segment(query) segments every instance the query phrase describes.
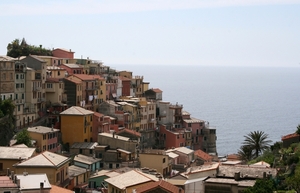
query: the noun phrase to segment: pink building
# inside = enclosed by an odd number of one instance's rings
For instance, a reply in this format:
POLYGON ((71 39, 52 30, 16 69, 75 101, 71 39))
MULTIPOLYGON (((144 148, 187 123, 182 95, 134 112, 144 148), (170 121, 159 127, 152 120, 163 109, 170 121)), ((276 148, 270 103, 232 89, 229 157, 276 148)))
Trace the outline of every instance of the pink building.
POLYGON ((106 132, 104 133, 109 133, 111 128, 111 120, 109 116, 104 116, 106 115, 96 112, 94 112, 93 117, 93 126, 92 137, 95 142, 98 140, 98 134, 101 133, 106 132))
POLYGON ((75 64, 62 64, 60 67, 65 69, 66 70, 68 75, 78 74, 82 74, 84 73, 83 71, 83 67, 81 65, 75 64))
POLYGON ((55 49, 52 51, 52 53, 54 57, 63 58, 68 58, 73 59, 74 57, 74 53, 76 52, 72 52, 70 48, 70 50, 59 48, 55 49))
POLYGON ((176 130, 173 128, 165 126, 167 125, 162 125, 160 126, 159 137, 160 145, 163 145, 166 149, 181 147, 186 146, 186 140, 185 133, 182 131, 184 130, 176 130))

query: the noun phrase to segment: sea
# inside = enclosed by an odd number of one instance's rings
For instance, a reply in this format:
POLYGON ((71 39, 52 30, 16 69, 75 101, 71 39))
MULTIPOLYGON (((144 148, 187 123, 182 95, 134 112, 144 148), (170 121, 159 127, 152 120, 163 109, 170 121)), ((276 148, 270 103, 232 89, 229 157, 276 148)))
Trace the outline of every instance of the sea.
POLYGON ((178 65, 111 65, 113 69, 131 71, 135 75, 144 77, 144 82, 149 82, 149 88, 160 88, 163 92, 163 101, 167 101, 173 104, 182 104, 184 110, 190 113, 192 117, 209 122, 210 126, 216 127, 217 137, 217 149, 218 155, 225 155, 237 152, 241 146, 245 136, 252 131, 261 131, 265 132, 273 143, 281 141, 281 137, 287 134, 294 133, 300 121, 300 67, 244 67, 222 66, 200 66, 178 65))

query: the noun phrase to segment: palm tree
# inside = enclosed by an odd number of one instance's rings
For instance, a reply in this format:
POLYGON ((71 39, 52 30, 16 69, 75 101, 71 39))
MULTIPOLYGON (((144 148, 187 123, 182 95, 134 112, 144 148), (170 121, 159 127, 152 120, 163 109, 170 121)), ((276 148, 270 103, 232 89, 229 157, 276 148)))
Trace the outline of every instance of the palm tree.
POLYGON ((257 158, 264 150, 268 149, 270 145, 269 144, 273 141, 266 139, 268 138, 268 134, 267 134, 262 131, 253 131, 255 132, 251 132, 245 136, 244 135, 245 139, 243 143, 244 146, 247 146, 254 151, 255 158, 257 158))
POLYGON ((253 148, 252 150, 249 146, 243 145, 243 147, 242 145, 238 151, 238 155, 240 159, 246 161, 246 162, 250 161, 253 157, 254 156, 253 152, 253 148))

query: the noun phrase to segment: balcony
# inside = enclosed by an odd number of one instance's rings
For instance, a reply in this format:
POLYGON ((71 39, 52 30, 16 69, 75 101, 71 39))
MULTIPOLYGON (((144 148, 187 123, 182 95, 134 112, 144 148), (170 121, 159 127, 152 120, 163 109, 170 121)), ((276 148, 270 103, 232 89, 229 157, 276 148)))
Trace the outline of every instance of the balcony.
POLYGON ((16 99, 15 102, 17 104, 22 104, 26 101, 23 99, 16 99))
POLYGON ((40 91, 42 88, 43 87, 38 87, 36 86, 32 88, 34 92, 35 91, 36 93, 36 91, 40 91))
POLYGON ((37 98, 37 101, 38 103, 46 101, 45 100, 45 98, 37 98))

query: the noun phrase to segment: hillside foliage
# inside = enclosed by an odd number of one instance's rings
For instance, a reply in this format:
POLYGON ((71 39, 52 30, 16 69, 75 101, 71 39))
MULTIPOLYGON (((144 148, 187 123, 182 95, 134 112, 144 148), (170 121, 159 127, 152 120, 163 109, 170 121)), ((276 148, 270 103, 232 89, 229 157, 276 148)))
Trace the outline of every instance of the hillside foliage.
POLYGON ((22 40, 18 39, 13 40, 12 42, 7 45, 7 56, 14 57, 12 58, 17 58, 22 56, 35 55, 52 56, 52 50, 50 49, 43 48, 42 45, 37 46, 28 44, 25 39, 24 37, 22 40))

